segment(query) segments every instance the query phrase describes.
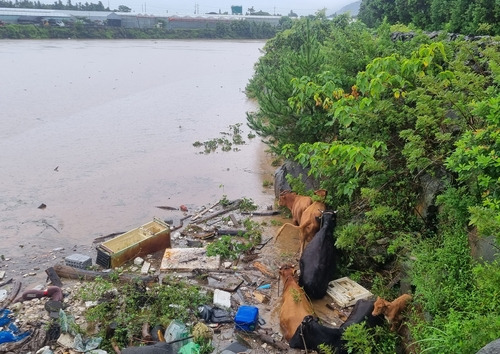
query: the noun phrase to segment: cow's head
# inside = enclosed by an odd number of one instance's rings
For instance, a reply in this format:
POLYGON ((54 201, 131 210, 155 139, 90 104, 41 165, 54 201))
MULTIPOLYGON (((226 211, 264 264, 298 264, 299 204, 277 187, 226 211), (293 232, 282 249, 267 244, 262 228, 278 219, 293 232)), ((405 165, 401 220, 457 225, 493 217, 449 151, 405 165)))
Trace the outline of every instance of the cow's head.
POLYGON ((297 194, 295 193, 290 190, 284 190, 280 192, 279 199, 279 206, 286 206, 288 198, 292 195, 293 195, 297 194))
POLYGON ((295 265, 287 264, 283 264, 279 269, 279 273, 280 277, 284 279, 284 282, 288 277, 293 276, 294 276, 297 270, 295 269, 295 265))
POLYGON ((373 316, 377 316, 384 313, 386 311, 387 307, 390 303, 384 299, 380 297, 377 297, 377 299, 374 303, 374 308, 372 314, 373 316))

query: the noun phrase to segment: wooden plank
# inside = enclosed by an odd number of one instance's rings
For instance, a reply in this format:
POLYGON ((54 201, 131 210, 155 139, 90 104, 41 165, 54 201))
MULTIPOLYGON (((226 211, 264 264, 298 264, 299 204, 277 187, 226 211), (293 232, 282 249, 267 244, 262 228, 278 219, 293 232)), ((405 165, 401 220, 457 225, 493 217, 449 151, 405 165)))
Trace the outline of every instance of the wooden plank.
POLYGON ((202 269, 210 271, 218 270, 220 265, 220 255, 207 257, 205 248, 172 248, 174 249, 167 248, 164 253, 159 271, 192 271, 195 269, 202 269))
MULTIPOLYGON (((58 264, 53 267, 58 276, 65 278, 83 280, 93 280, 99 277, 106 279, 110 279, 112 275, 108 272, 101 272, 91 271, 75 268, 68 266, 58 264)), ((159 281, 157 276, 140 276, 133 274, 120 274, 117 278, 121 281, 130 282, 134 282, 138 280, 146 283, 155 282, 159 281)))
POLYGON ((50 267, 45 270, 45 271, 48 277, 53 285, 58 287, 62 287, 63 285, 60 278, 59 277, 53 267, 50 267))
POLYGON ((254 262, 253 265, 258 270, 265 275, 273 279, 275 279, 277 278, 275 274, 270 271, 265 265, 259 262, 254 262))
POLYGON ((233 275, 229 275, 221 274, 221 276, 217 276, 216 273, 210 273, 207 278, 208 282, 208 287, 215 288, 229 292, 235 292, 244 281, 244 280, 237 276, 233 275))
POLYGON ((239 222, 234 215, 235 214, 230 214, 229 216, 231 220, 232 221, 234 226, 240 225, 239 224, 239 222))
POLYGON ((241 200, 239 199, 230 204, 233 205, 208 216, 199 219, 192 223, 196 224, 204 222, 211 219, 215 217, 229 212, 237 209, 241 206, 240 205, 241 200))

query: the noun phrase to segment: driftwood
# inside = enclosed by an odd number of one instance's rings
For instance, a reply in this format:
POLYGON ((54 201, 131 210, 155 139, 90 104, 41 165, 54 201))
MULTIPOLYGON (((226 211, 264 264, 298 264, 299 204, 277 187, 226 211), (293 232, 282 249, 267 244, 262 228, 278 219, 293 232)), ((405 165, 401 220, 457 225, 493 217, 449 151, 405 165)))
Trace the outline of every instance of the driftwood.
POLYGON ((2 287, 12 282, 13 280, 13 278, 9 278, 9 279, 1 283, 0 282, 0 287, 2 287))
POLYGON ((265 275, 273 279, 276 279, 276 275, 269 270, 265 265, 259 262, 254 262, 253 265, 258 270, 265 275))
POLYGON ((178 210, 178 208, 167 206, 157 206, 155 207, 163 210, 178 210))
POLYGON ((240 206, 241 199, 239 199, 235 201, 230 204, 233 205, 225 209, 219 211, 203 218, 201 218, 197 220, 194 222, 195 224, 207 221, 215 217, 229 212, 235 210, 239 208, 240 206))
POLYGON ((230 214, 229 216, 231 220, 235 226, 239 225, 239 222, 234 215, 235 214, 230 214))
POLYGON ((55 271, 53 267, 51 267, 45 270, 45 271, 48 277, 53 285, 58 287, 62 287, 63 285, 59 277, 55 271))
MULTIPOLYGON (((105 272, 101 272, 91 271, 75 268, 69 266, 61 265, 56 265, 53 267, 58 276, 65 278, 83 280, 93 280, 100 277, 104 279, 110 279, 112 274, 105 272)), ((120 281, 128 282, 131 283, 139 280, 144 283, 158 282, 158 276, 140 276, 133 274, 120 274, 118 277, 120 281)))
POLYGON ((272 238, 273 240, 273 237, 269 237, 268 239, 262 242, 255 246, 256 249, 261 250, 272 238))
POLYGON ((219 201, 210 207, 205 209, 196 215, 192 218, 192 221, 194 221, 201 217, 201 216, 207 212, 211 209, 218 205, 220 203, 220 199, 219 201))
POLYGON ((244 235, 246 231, 247 230, 241 229, 217 229, 216 231, 217 235, 229 235, 233 236, 244 235))
POLYGON ((142 339, 149 342, 153 340, 152 336, 149 329, 149 323, 145 322, 142 327, 142 331, 141 336, 142 334, 142 339))
POLYGON ((22 283, 21 282, 16 280, 13 284, 12 287, 10 294, 7 297, 4 301, 2 310, 9 306, 16 297, 18 294, 21 288, 22 283))
POLYGON ((280 341, 278 341, 266 334, 261 331, 257 331, 253 333, 252 337, 256 337, 260 339, 263 342, 269 344, 278 349, 282 351, 287 351, 290 347, 286 344, 280 341))
POLYGON ((170 231, 174 231, 181 228, 182 226, 183 228, 183 224, 184 220, 188 219, 188 218, 192 217, 192 215, 188 215, 180 219, 180 223, 179 225, 174 227, 175 226, 170 227, 170 231))
POLYGON ((280 214, 280 212, 278 211, 263 211, 261 212, 243 212, 240 214, 244 215, 261 216, 271 216, 280 214))

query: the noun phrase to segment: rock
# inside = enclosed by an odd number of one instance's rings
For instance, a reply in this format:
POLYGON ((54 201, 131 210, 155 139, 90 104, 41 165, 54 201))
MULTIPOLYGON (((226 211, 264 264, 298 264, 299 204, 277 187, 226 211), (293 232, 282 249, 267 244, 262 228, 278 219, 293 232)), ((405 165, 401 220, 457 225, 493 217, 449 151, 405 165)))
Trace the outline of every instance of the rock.
POLYGON ((71 348, 73 347, 74 339, 70 334, 66 333, 62 333, 58 339, 57 342, 59 345, 65 348, 71 348))
POLYGON ((144 263, 144 259, 140 257, 136 257, 134 260, 134 264, 139 266, 143 264, 144 263))
POLYGON ((499 353, 500 351, 500 339, 498 339, 491 342, 479 350, 476 354, 492 354, 499 353))
POLYGON ((319 188, 319 183, 312 178, 308 176, 308 171, 298 164, 292 161, 286 161, 283 165, 276 170, 274 176, 274 187, 275 197, 278 199, 281 191, 286 190, 292 190, 285 177, 289 174, 296 178, 300 175, 302 176, 302 180, 307 188, 305 189, 315 190, 319 188))

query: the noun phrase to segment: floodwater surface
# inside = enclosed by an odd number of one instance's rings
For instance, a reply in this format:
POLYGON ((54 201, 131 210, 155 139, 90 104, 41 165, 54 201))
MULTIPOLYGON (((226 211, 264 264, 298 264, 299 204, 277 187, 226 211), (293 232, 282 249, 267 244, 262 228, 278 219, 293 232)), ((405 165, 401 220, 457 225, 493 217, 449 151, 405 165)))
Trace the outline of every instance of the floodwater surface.
POLYGON ((261 207, 273 204, 273 192, 263 187, 263 180, 272 180, 263 145, 258 138, 247 138, 246 113, 257 108, 244 92, 265 41, 104 40, 86 41, 70 40, 26 41, 2 41, 0 48, 0 65, 2 69, 0 135, 0 229, 1 235, 0 254, 7 258, 34 258, 58 247, 69 249, 75 245, 90 245, 96 237, 129 230, 150 221, 153 217, 166 218, 168 213, 156 206, 178 207, 185 204, 190 210, 213 204, 225 196, 229 199, 250 198, 261 207), (240 151, 205 153, 192 144, 222 137, 236 124, 241 124, 242 136, 246 144, 238 147, 240 151))

